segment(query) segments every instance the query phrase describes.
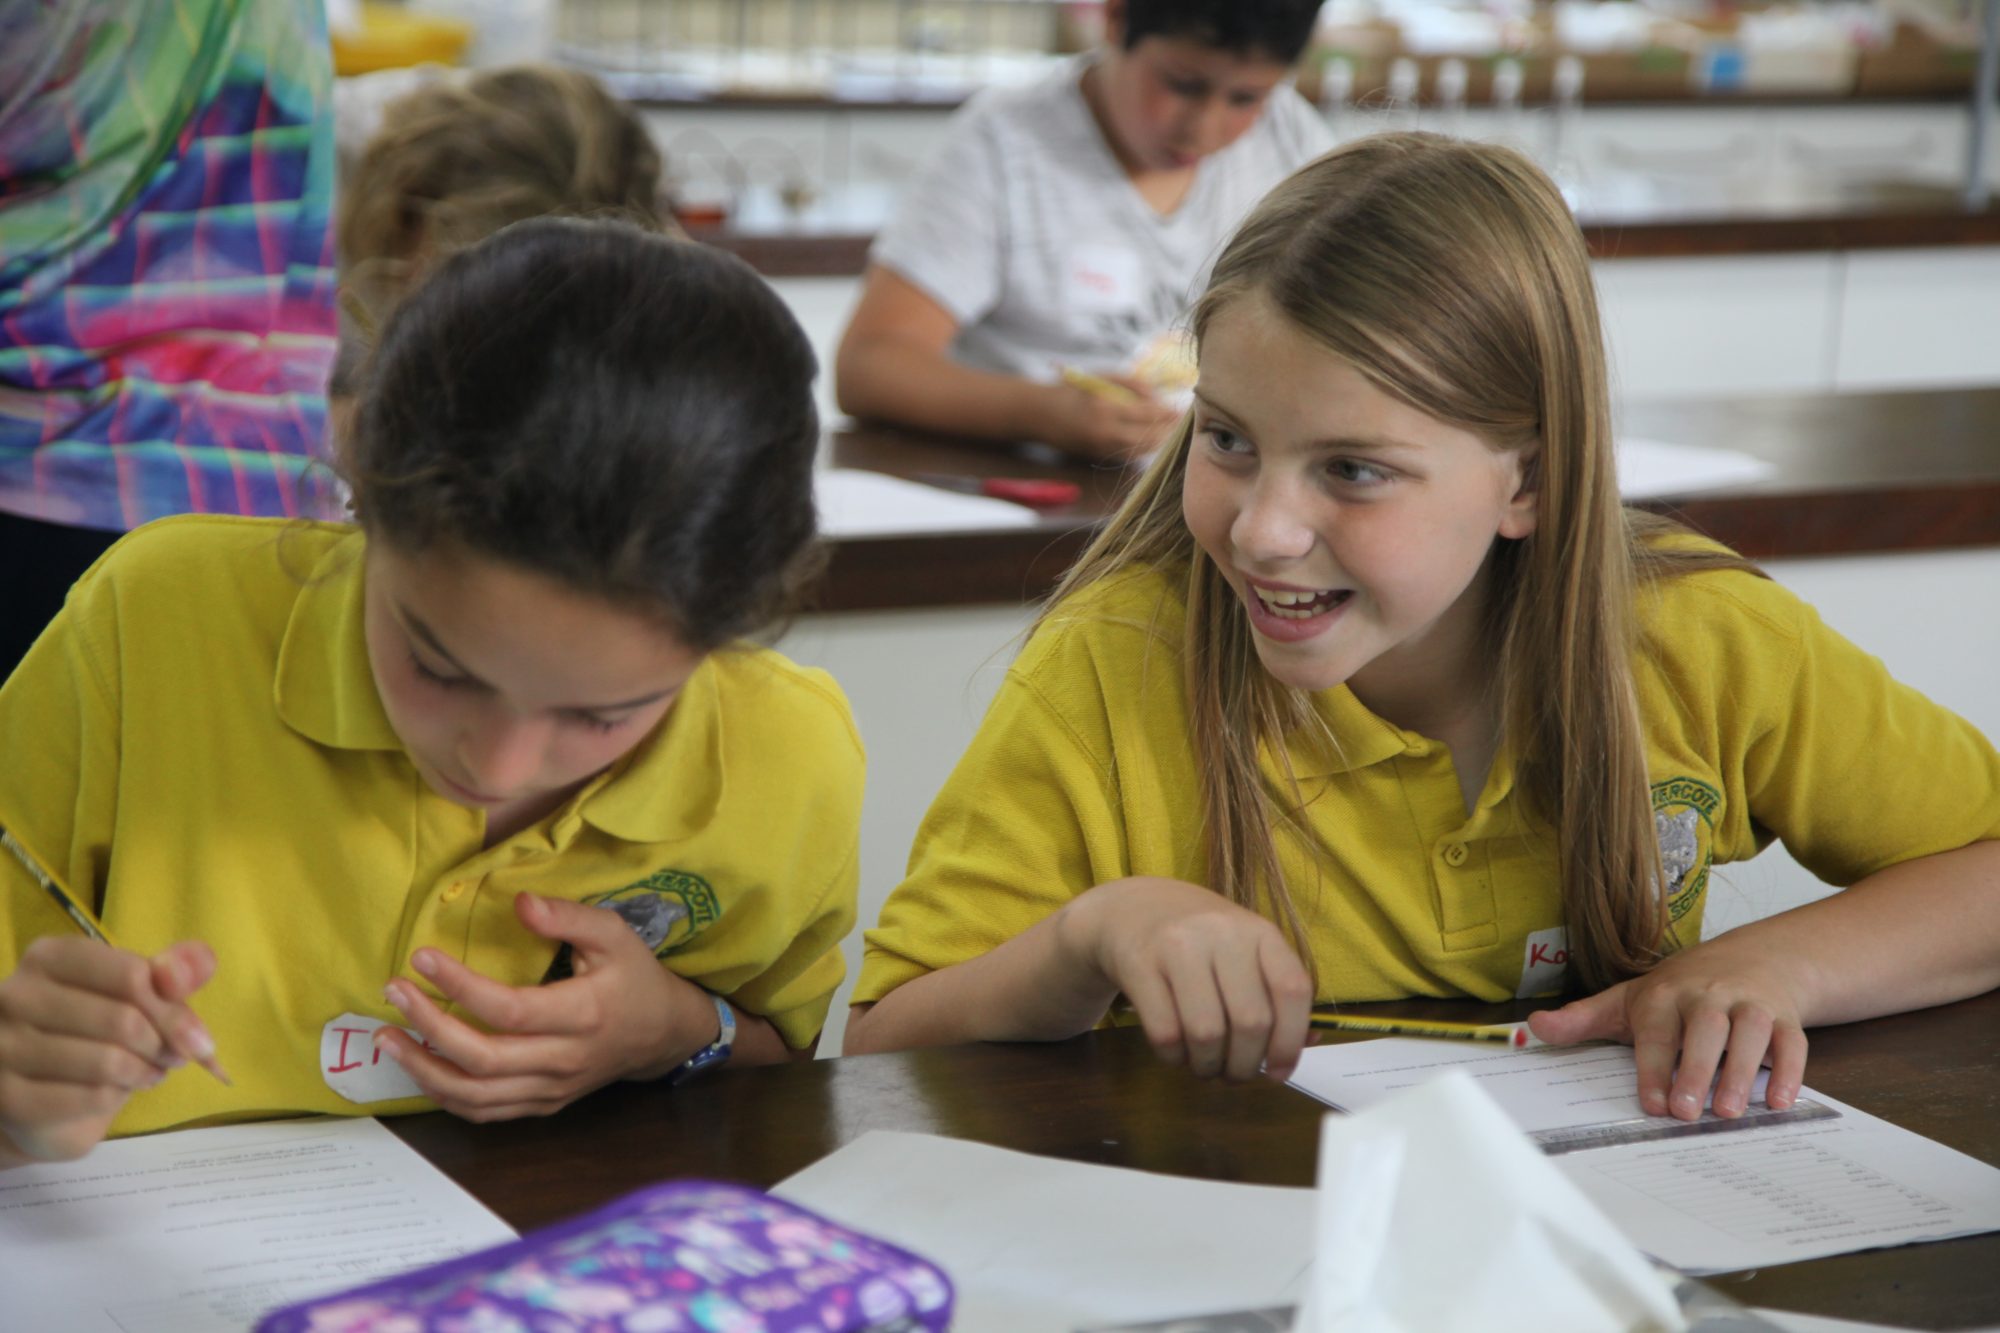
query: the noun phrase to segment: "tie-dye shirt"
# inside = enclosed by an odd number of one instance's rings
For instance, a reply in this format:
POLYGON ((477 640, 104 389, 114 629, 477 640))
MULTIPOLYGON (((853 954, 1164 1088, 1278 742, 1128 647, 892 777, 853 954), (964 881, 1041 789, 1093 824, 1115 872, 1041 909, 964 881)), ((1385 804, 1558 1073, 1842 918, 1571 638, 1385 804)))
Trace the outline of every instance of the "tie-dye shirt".
POLYGON ((333 490, 318 459, 325 433, 325 381, 334 350, 334 270, 329 220, 334 164, 330 61, 321 0, 7 0, 0 4, 0 511, 73 526, 120 530, 172 512, 211 512, 271 516, 321 512, 333 490))

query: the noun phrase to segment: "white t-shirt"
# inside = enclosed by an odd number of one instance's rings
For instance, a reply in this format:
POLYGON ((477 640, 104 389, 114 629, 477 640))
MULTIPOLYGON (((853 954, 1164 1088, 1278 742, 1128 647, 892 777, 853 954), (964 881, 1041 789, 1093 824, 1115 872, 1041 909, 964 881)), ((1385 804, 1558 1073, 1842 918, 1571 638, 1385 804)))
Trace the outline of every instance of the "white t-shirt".
POLYGON ((1263 195, 1291 172, 1334 145, 1324 120, 1288 84, 1275 88, 1255 125, 1231 146, 1200 161, 1186 197, 1171 214, 1157 214, 1127 178, 1084 100, 1079 80, 1093 57, 1086 53, 1033 86, 982 91, 957 113, 944 147, 901 201, 896 217, 875 241, 870 256, 935 299, 961 325, 951 355, 978 368, 1050 381, 1063 365, 1097 373, 1125 370, 1140 352, 1180 323, 1226 240, 1263 195))

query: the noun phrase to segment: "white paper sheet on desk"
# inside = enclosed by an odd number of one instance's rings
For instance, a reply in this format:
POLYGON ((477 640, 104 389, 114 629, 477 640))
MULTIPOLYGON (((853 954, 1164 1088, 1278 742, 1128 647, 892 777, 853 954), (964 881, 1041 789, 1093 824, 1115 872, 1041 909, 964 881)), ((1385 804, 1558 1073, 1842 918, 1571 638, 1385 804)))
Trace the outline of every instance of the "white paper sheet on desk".
MULTIPOLYGON (((1691 1137, 1568 1152, 1552 1160, 1639 1248, 1688 1273, 1707 1274, 1792 1262, 1873 1248, 2000 1230, 2000 1170, 1807 1088, 1801 1094, 1839 1110, 1837 1119, 1787 1122, 1691 1137)), ((1312 1047, 1291 1084, 1343 1110, 1361 1110, 1446 1068, 1463 1067, 1528 1132, 1638 1118, 1636 1075, 1630 1048, 1611 1045, 1495 1051, 1405 1038, 1312 1047)))
POLYGON ((1206 1181, 1072 1162, 923 1134, 873 1131, 775 1187, 774 1193, 858 1229, 882 1236, 942 1265, 958 1290, 953 1333, 1067 1333, 1078 1328, 1293 1303, 1300 1298, 1313 1251, 1314 1191, 1206 1181))
POLYGON ((1620 437, 1616 442, 1616 465, 1621 497, 1628 500, 1696 494, 1761 481, 1776 473, 1774 465, 1762 459, 1734 450, 1663 442, 1636 437, 1620 437))
POLYGON ((815 474, 815 494, 821 534, 831 539, 1032 527, 1039 521, 1035 512, 1025 506, 981 495, 963 494, 884 474, 855 469, 822 469, 815 474))
POLYGON ((514 1231, 374 1119, 271 1122, 191 1130, 109 1142, 77 1162, 17 1168, 0 1174, 0 1323, 9 1329, 97 1333, 240 1333, 273 1307, 515 1239, 514 1231))

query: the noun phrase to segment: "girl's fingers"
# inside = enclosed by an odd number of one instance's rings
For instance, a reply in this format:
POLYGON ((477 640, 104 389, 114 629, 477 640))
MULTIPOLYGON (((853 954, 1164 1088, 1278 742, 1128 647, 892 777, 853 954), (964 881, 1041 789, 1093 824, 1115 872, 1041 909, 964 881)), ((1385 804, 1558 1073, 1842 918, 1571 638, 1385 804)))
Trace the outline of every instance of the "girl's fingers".
MULTIPOLYGON (((578 1074, 577 1039, 568 1036, 500 1035, 482 1032, 444 1011, 415 985, 400 979, 385 986, 385 995, 421 1036, 431 1052, 471 1079, 490 1080, 528 1075, 567 1078, 578 1074)), ((395 1053, 420 1047, 392 1029, 383 1029, 376 1042, 386 1045, 394 1038, 401 1038, 395 1053)))
POLYGON ((31 1078, 12 1069, 0 1070, 0 1123, 6 1124, 8 1135, 22 1151, 38 1157, 75 1155, 55 1152, 48 1146, 69 1136, 66 1128, 75 1122, 103 1121, 96 1129, 99 1137, 130 1094, 128 1090, 111 1085, 31 1078))
POLYGON ((35 1040, 11 1044, 6 1053, 5 1066, 10 1073, 39 1084, 70 1085, 87 1090, 102 1089, 112 1093, 118 1102, 130 1093, 157 1083, 167 1072, 156 1064, 120 1046, 90 1037, 55 1035, 43 1031, 35 1040))
MULTIPOLYGON (((135 1008, 155 1030, 159 1044, 179 1059, 198 1058, 214 1048, 198 1018, 187 1007, 164 1000, 154 987, 152 962, 138 955, 81 937, 44 937, 33 942, 24 953, 17 977, 38 977, 58 991, 83 992, 135 1008)), ((149 1043, 135 1037, 134 1050, 145 1054, 149 1043)))
POLYGON ((1310 977, 1304 966, 1281 937, 1269 936, 1260 944, 1259 957, 1267 988, 1273 1002, 1274 1018, 1264 1060, 1264 1072, 1270 1077, 1281 1081, 1289 1078, 1295 1070, 1310 1033, 1311 1008, 1314 996, 1310 977))
POLYGON ((180 1003, 189 999, 212 979, 216 968, 216 960, 212 948, 200 941, 182 941, 168 947, 150 960, 154 989, 161 998, 171 1003, 180 1003))
POLYGON ((1166 969, 1164 978, 1178 1016, 1178 1024, 1189 1070, 1201 1077, 1212 1077, 1221 1072, 1228 1029, 1222 1001, 1210 962, 1204 955, 1193 963, 1166 969))
POLYGON ((1679 1067, 1673 1081, 1668 1100, 1668 1110, 1673 1117, 1686 1121, 1698 1119, 1707 1103, 1717 1069, 1729 1042, 1732 1026, 1728 1013, 1711 1008, 1701 1008, 1686 1016, 1679 1067))
POLYGON ((1666 1115, 1669 1109, 1668 1090, 1680 1050, 1682 1023, 1678 1010, 1670 1005, 1656 1006, 1647 1015, 1630 1020, 1639 1096, 1643 1110, 1650 1115, 1666 1115))
POLYGON ((1173 995, 1164 978, 1155 973, 1145 972, 1124 980, 1121 987, 1157 1055, 1167 1064, 1184 1063, 1187 1054, 1179 1013, 1173 995))
MULTIPOLYGON (((157 1028, 138 1006, 94 992, 56 985, 45 978, 23 979, 9 1001, 12 1014, 36 1032, 54 1037, 84 1039, 109 1049, 120 1048, 155 1071, 173 1067, 183 1062, 167 1048, 157 1028)), ((14 1063, 15 1053, 9 1052, 8 1064, 14 1063)))
POLYGON ((1528 1016, 1529 1029, 1537 1039, 1549 1044, 1567 1044, 1590 1040, 1632 1041, 1633 1035, 1627 1024, 1625 1009, 1630 982, 1619 984, 1597 994, 1573 1001, 1553 1010, 1538 1011, 1528 1016))
POLYGON ((429 1098, 445 1110, 472 1121, 487 1121, 550 1113, 585 1091, 536 1072, 495 1078, 476 1076, 410 1040, 407 1035, 385 1027, 376 1035, 377 1046, 395 1059, 429 1098))
POLYGON ((1254 1079, 1265 1060, 1275 1020, 1275 1006, 1268 990, 1259 953, 1223 949, 1215 958, 1212 976, 1222 1011, 1223 1036, 1218 1053, 1221 1074, 1234 1082, 1254 1079))
MULTIPOLYGON (((443 996, 493 1032, 582 1036, 593 1025, 580 1002, 585 988, 568 982, 525 988, 512 987, 485 976, 439 950, 425 947, 412 954, 411 966, 429 979, 443 996)), ((596 909, 609 917, 630 937, 631 932, 614 914, 596 909)), ((412 994, 420 993, 416 986, 407 986, 412 994)))
POLYGON ((1804 1031, 1794 1023, 1786 1022, 1775 1025, 1771 1035, 1771 1074, 1767 1085, 1766 1100, 1771 1108, 1781 1110, 1791 1106, 1797 1099, 1801 1088, 1808 1049, 1808 1039, 1804 1031))
POLYGON ((1711 1103, 1717 1115, 1727 1118, 1739 1117, 1748 1107, 1751 1092, 1770 1045, 1773 1023, 1768 1013, 1753 1007, 1744 1007, 1732 1014, 1727 1050, 1711 1103))

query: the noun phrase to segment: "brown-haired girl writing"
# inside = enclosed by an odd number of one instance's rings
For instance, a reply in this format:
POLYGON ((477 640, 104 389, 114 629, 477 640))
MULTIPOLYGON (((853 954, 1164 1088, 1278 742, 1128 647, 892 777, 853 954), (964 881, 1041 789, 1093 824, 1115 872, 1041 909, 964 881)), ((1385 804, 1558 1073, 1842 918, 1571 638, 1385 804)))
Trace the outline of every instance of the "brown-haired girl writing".
POLYGON ((301 1113, 390 1114, 440 1107, 480 1120, 547 1113, 617 1078, 685 1078, 725 1061, 763 1063, 810 1052, 843 969, 837 945, 853 920, 862 756, 844 698, 830 679, 742 641, 783 613, 814 562, 812 356, 804 334, 767 286, 737 259, 623 224, 539 218, 445 259, 391 317, 343 445, 358 525, 181 517, 136 530, 96 564, 0 694, 0 823, 122 947, 85 938, 9 856, 0 863, 0 1164, 82 1154, 106 1134, 301 1113), (226 1067, 230 1087, 183 1068, 188 1059, 226 1067))

